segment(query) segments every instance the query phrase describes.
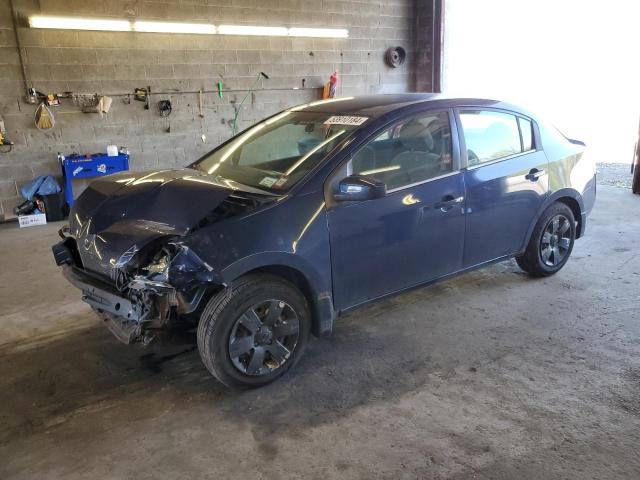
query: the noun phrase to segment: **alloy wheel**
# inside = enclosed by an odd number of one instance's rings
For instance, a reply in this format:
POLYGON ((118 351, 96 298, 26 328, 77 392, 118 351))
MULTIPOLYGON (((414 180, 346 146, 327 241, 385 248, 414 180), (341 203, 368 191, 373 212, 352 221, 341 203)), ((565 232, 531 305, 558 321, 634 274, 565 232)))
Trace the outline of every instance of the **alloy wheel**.
POLYGON ((297 344, 300 326, 298 317, 294 309, 284 301, 277 299, 270 299, 254 305, 246 310, 236 321, 231 331, 228 346, 228 352, 234 366, 241 372, 247 375, 256 376, 266 375, 280 368, 290 357, 297 344))
POLYGON ((572 231, 570 220, 565 216, 560 214, 552 217, 545 227, 540 246, 540 256, 544 264, 549 267, 557 267, 565 258, 570 250, 572 238, 571 239, 572 231))

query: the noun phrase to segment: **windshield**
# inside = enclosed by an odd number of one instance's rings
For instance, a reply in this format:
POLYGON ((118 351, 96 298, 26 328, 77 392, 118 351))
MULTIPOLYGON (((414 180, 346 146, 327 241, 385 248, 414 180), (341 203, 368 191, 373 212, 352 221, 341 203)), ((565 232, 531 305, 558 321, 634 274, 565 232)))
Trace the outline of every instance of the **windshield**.
POLYGON ((320 163, 335 146, 366 121, 368 117, 350 116, 338 116, 325 113, 288 110, 257 124, 236 137, 231 141, 195 162, 193 167, 216 176, 245 185, 273 192, 281 192, 289 189, 320 163))

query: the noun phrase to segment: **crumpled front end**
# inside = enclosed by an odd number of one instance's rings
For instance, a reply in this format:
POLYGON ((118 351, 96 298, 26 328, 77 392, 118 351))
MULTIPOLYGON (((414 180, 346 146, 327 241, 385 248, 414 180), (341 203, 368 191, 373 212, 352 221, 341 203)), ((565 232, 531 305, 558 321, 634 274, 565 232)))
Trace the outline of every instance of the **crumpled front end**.
POLYGON ((222 186, 209 176, 185 169, 181 171, 162 171, 149 174, 119 174, 93 182, 75 202, 70 213, 69 226, 61 230, 62 241, 52 247, 56 263, 63 268, 65 277, 82 292, 82 299, 98 312, 116 336, 125 343, 148 342, 159 332, 184 322, 197 309, 207 291, 223 288, 224 284, 218 272, 187 245, 189 234, 198 228, 252 211, 262 203, 261 197, 222 186))
POLYGON ((160 332, 172 329, 185 316, 195 311, 208 289, 225 286, 218 274, 191 249, 179 241, 171 241, 153 254, 145 254, 145 249, 138 251, 133 247, 125 253, 111 270, 110 279, 83 268, 75 238, 68 236, 52 248, 58 265, 63 267, 64 276, 82 292, 82 299, 96 311, 115 336, 124 343, 148 343, 160 332))

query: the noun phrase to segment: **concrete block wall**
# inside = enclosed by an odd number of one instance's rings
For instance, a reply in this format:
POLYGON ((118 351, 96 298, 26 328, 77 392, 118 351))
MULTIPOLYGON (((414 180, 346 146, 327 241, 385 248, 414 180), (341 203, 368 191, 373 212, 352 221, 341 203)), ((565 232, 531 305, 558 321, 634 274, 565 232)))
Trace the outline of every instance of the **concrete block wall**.
POLYGON ((302 0, 108 0, 13 0, 19 17, 18 32, 26 65, 28 83, 41 92, 64 92, 112 95, 113 105, 109 114, 84 113, 68 99, 53 109, 57 125, 46 133, 36 129, 32 121, 36 107, 24 101, 24 86, 8 0, 0 0, 0 110, 11 140, 16 143, 10 153, 0 153, 0 219, 12 217, 12 208, 20 202, 17 188, 37 174, 60 174, 55 154, 104 152, 109 143, 129 148, 132 168, 138 170, 186 165, 231 136, 234 107, 246 92, 226 92, 221 100, 215 93, 204 94, 203 117, 199 116, 198 95, 184 91, 214 90, 220 80, 228 90, 248 89, 262 70, 271 77, 258 83, 258 91, 250 95, 242 109, 240 129, 288 106, 320 98, 321 88, 333 71, 340 71, 339 95, 408 91, 415 89, 417 80, 413 63, 416 2, 412 0, 320 0, 313 2, 302 0), (31 14, 119 18, 233 24, 349 28, 349 39, 326 39, 53 30, 29 29, 25 18, 31 14), (391 69, 383 61, 385 49, 399 44, 409 51, 409 59, 402 68, 391 69), (125 95, 148 84, 152 88, 151 110, 125 95), (155 104, 164 98, 172 101, 173 113, 167 118, 160 118, 155 104))

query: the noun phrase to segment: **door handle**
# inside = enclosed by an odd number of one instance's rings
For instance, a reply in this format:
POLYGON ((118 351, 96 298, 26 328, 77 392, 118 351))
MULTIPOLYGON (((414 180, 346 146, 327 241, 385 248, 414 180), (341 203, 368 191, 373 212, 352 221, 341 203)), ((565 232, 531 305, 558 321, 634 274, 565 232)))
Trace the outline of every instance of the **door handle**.
POLYGON ((463 203, 464 199, 464 196, 454 197, 451 195, 445 195, 441 201, 435 204, 435 209, 439 209, 443 212, 446 212, 452 209, 456 205, 463 203))
POLYGON ((525 179, 534 182, 538 180, 538 178, 545 174, 545 169, 540 169, 534 168, 530 170, 530 171, 526 176, 525 174, 525 179))

